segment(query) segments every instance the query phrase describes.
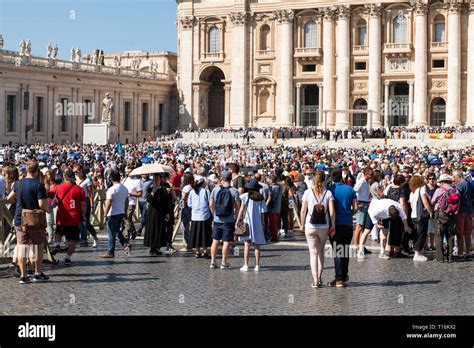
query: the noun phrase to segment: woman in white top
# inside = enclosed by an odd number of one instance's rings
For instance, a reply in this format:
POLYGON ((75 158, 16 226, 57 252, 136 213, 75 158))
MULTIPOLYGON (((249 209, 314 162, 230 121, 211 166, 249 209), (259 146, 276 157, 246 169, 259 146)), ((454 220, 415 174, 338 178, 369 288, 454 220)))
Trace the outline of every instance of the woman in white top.
POLYGON ((304 222, 304 229, 310 253, 310 261, 313 278, 313 282, 311 286, 314 288, 322 286, 322 275, 324 264, 324 249, 328 235, 333 236, 335 232, 335 212, 334 199, 332 193, 324 187, 325 179, 325 173, 321 170, 317 170, 313 179, 313 187, 306 190, 303 196, 302 200, 301 221, 304 222))

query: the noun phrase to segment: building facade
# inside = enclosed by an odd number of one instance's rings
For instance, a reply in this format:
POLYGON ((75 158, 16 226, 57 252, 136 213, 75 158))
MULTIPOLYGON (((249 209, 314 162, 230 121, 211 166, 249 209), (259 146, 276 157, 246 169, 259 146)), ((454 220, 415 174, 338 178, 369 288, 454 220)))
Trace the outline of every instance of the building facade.
POLYGON ((57 59, 48 53, 48 57, 33 56, 29 51, 17 52, 4 50, 0 46, 0 144, 18 143, 50 143, 83 142, 83 123, 100 123, 104 97, 107 92, 112 99, 113 105, 113 123, 118 126, 118 136, 121 142, 138 142, 148 138, 172 132, 176 128, 177 100, 175 79, 177 60, 176 54, 168 52, 127 51, 120 54, 104 55, 101 60, 92 61, 91 56, 85 56, 83 62, 80 56, 71 57, 69 61, 57 59))
POLYGON ((180 128, 196 127, 291 126, 317 126, 342 129, 352 126, 366 126, 373 128, 392 126, 445 125, 474 125, 474 0, 351 1, 269 0, 178 0, 178 90, 180 109, 178 124, 180 128))

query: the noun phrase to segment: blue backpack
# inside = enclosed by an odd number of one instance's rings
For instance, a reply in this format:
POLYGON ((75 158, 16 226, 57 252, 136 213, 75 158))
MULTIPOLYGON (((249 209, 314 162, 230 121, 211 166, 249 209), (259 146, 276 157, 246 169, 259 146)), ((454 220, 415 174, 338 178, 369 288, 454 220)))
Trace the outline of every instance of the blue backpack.
POLYGON ((219 217, 226 217, 231 216, 234 212, 234 208, 233 199, 232 195, 230 191, 230 187, 225 187, 221 185, 218 193, 217 194, 215 205, 215 215, 219 217))

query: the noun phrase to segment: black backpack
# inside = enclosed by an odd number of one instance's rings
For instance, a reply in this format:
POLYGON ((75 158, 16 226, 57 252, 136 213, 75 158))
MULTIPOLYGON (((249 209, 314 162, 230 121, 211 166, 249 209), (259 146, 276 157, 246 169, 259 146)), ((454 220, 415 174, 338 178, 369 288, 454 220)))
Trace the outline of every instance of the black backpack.
POLYGON ((234 210, 233 198, 231 193, 230 191, 230 187, 225 187, 221 185, 220 188, 219 192, 217 194, 215 205, 215 215, 221 217, 225 217, 230 216, 233 214, 234 210))

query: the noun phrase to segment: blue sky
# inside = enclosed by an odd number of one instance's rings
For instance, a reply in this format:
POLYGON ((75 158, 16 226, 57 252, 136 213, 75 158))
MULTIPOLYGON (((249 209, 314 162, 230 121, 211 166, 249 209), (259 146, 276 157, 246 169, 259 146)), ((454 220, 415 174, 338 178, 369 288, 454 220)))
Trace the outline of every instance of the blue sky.
POLYGON ((175 23, 176 13, 176 0, 0 0, 0 32, 4 38, 4 49, 18 51, 21 38, 30 39, 32 43, 32 53, 36 55, 45 56, 48 43, 57 43, 59 48, 58 57, 62 59, 69 59, 70 47, 79 45, 83 56, 91 53, 95 49, 102 49, 106 54, 128 50, 142 49, 148 51, 177 51, 177 36, 175 23))

